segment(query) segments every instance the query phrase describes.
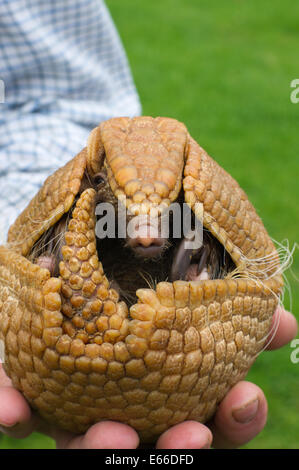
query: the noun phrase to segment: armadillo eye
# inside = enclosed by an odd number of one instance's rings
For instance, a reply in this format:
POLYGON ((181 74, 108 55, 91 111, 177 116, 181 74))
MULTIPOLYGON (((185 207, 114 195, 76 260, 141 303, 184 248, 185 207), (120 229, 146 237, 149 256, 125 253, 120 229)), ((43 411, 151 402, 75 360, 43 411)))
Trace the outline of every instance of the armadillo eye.
POLYGON ((106 182, 106 178, 104 174, 102 173, 98 173, 94 176, 93 180, 95 185, 97 186, 102 184, 106 182))

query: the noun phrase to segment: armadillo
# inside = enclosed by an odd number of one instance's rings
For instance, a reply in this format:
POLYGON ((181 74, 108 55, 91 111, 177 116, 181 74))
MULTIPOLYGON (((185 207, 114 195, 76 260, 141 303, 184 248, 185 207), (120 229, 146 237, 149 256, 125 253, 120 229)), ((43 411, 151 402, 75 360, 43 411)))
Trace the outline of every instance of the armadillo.
POLYGON ((81 433, 100 420, 116 420, 132 426, 138 433, 142 442, 154 442, 160 434, 172 426, 186 420, 205 422, 212 417, 219 403, 233 385, 245 377, 250 367, 267 342, 271 329, 272 320, 283 286, 277 251, 260 218, 240 186, 190 135, 185 125, 174 119, 141 116, 135 118, 119 117, 103 122, 91 132, 86 147, 63 167, 50 176, 9 230, 7 243, 0 247, 0 337, 5 345, 5 371, 35 410, 46 420, 74 433, 81 433), (190 208, 192 220, 202 223, 202 242, 198 249, 186 249, 187 237, 164 236, 161 231, 160 219, 173 203, 190 208), (125 225, 132 224, 131 234, 113 238, 97 238, 97 227, 101 220, 97 208, 103 203, 112 205, 117 220, 120 206, 126 210, 125 225))

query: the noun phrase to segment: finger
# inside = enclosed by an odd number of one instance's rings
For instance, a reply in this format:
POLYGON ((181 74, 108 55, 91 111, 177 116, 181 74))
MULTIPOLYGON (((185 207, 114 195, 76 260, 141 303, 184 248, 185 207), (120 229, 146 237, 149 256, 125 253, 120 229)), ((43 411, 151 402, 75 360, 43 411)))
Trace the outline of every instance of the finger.
POLYGON ((212 440, 212 433, 207 427, 200 423, 193 421, 186 421, 174 426, 162 434, 158 440, 156 444, 156 448, 161 449, 204 449, 210 448, 212 440))
POLYGON ((212 447, 221 448, 231 448, 238 447, 246 443, 252 439, 264 428, 267 418, 267 403, 264 395, 261 389, 257 385, 243 381, 236 384, 228 393, 220 404, 212 423, 209 425, 214 435, 212 447))
POLYGON ((11 437, 20 438, 26 437, 33 432, 35 425, 32 416, 30 408, 23 396, 15 389, 9 386, 1 387, 0 388, 0 431, 11 437))
POLYGON ((0 431, 11 437, 18 438, 24 438, 31 434, 35 429, 37 419, 26 400, 21 393, 14 389, 11 381, 3 369, 2 365, 0 365, 0 431))
POLYGON ((126 424, 110 421, 104 421, 94 425, 83 435, 70 437, 70 441, 67 441, 66 435, 57 437, 57 448, 78 449, 137 449, 139 442, 139 437, 135 430, 126 424))
POLYGON ((296 335, 298 330, 298 326, 297 321, 293 314, 283 309, 282 307, 278 307, 273 317, 270 335, 271 340, 266 349, 269 350, 273 350, 281 347, 289 343, 296 335), (271 338, 272 334, 274 338, 271 338))

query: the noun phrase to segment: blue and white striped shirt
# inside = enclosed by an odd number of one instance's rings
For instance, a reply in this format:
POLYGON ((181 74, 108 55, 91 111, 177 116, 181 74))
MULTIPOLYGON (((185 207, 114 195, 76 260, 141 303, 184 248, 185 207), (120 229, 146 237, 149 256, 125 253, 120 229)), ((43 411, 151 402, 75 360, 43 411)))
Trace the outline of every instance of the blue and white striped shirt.
POLYGON ((102 0, 0 0, 0 78, 5 84, 5 102, 0 104, 0 242, 4 242, 9 226, 39 189, 46 177, 69 160, 85 146, 90 130, 104 120, 117 116, 134 116, 140 114, 141 108, 123 47, 109 13, 102 0))

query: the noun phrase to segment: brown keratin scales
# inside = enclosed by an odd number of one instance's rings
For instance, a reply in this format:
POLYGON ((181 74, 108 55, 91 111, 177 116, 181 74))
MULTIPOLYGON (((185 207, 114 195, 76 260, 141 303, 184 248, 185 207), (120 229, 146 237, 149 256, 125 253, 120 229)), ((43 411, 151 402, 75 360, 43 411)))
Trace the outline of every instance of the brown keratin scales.
POLYGON ((5 344, 5 370, 15 386, 44 419, 72 432, 81 433, 98 421, 111 419, 127 423, 137 430, 143 442, 154 442, 163 431, 185 420, 207 421, 214 413, 217 405, 233 385, 243 378, 269 338, 272 319, 282 288, 282 279, 277 269, 279 262, 277 252, 258 215, 241 188, 190 136, 185 126, 174 119, 145 117, 129 118, 123 117, 105 121, 92 131, 86 147, 67 164, 48 178, 40 190, 10 228, 6 245, 0 247, 0 338, 5 344), (167 238, 162 235, 159 224, 163 213, 174 202, 189 205, 194 221, 200 219, 203 226, 202 247, 191 252, 186 249, 184 235, 178 239, 171 232, 167 238), (97 210, 102 201, 115 207, 115 224, 120 203, 127 207, 126 225, 137 219, 132 233, 122 238, 100 238, 96 236, 96 226, 102 219, 97 210), (149 236, 151 222, 148 216, 151 210, 159 223, 149 236))

